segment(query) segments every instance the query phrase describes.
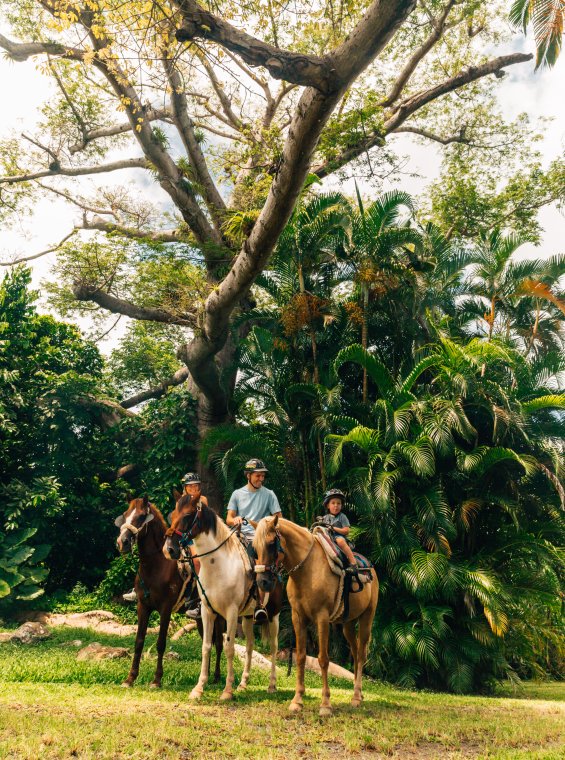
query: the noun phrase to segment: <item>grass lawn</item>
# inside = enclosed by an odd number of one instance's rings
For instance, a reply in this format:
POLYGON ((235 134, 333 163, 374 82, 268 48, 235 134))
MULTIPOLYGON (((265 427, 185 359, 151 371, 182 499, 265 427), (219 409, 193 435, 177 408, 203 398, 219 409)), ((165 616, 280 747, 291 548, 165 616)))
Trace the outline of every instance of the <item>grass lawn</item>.
POLYGON ((180 660, 166 660, 162 691, 148 689, 154 670, 154 636, 148 636, 149 656, 143 660, 137 685, 131 691, 119 687, 129 668, 130 661, 77 662, 72 639, 80 639, 84 645, 91 642, 132 647, 134 638, 104 636, 91 631, 59 628, 48 641, 32 646, 0 644, 0 758, 22 759, 75 758, 174 758, 180 760, 191 758, 371 758, 480 758, 556 760, 565 757, 565 684, 534 684, 506 696, 493 698, 465 697, 399 690, 378 682, 366 682, 364 706, 354 711, 349 705, 351 686, 336 679, 332 684, 333 718, 319 719, 320 681, 313 673, 307 676, 308 691, 303 714, 292 717, 287 708, 293 692, 294 674, 288 679, 284 668, 279 669, 279 691, 275 696, 266 694, 267 676, 255 670, 248 691, 229 704, 218 703, 222 686, 211 685, 199 703, 189 702, 188 694, 198 675, 200 642, 195 633, 169 646, 180 654, 180 660))

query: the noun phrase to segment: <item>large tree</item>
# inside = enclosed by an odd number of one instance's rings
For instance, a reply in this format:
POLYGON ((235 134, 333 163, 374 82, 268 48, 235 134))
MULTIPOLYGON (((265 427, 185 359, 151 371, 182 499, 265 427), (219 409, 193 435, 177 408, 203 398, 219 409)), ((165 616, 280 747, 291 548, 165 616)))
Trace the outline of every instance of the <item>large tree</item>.
POLYGON ((2 0, 3 16, 13 29, 10 38, 0 35, 0 45, 16 63, 35 57, 55 89, 36 128, 2 143, 0 188, 2 217, 31 208, 40 194, 56 194, 80 211, 80 219, 62 244, 61 279, 84 306, 182 328, 185 336, 178 352, 184 366, 156 386, 121 401, 124 409, 164 393, 167 387, 187 381, 198 400, 199 434, 229 417, 239 337, 233 326, 234 311, 249 306, 250 288, 267 263, 311 171, 321 179, 352 165, 376 176, 392 158, 387 143, 392 136, 405 131, 442 143, 480 144, 496 151, 494 135, 479 140, 493 107, 493 89, 507 67, 530 60, 530 54, 510 53, 488 57, 483 51, 502 41, 500 29, 507 7, 466 0, 376 0, 362 3, 300 2, 291 13, 270 0, 241 5, 222 1, 205 8, 192 0, 153 2, 105 0, 2 0), (151 193, 110 185, 111 174, 120 170, 131 170, 142 186, 154 180, 151 193), (102 176, 104 184, 89 192, 71 178, 102 176))

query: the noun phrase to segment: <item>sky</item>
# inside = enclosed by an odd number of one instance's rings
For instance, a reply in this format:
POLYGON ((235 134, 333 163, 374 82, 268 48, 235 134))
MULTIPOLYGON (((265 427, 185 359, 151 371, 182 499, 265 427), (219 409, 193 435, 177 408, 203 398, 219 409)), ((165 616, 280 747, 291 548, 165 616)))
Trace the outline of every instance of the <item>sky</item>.
MULTIPOLYGON (((502 110, 511 118, 525 111, 533 118, 548 117, 553 120, 544 128, 544 140, 536 147, 541 150, 546 165, 565 150, 565 99, 563 95, 563 84, 565 77, 565 52, 554 68, 535 72, 532 63, 510 67, 498 90, 502 110)), ((0 115, 0 139, 26 131, 32 133, 39 105, 50 96, 48 78, 37 75, 37 61, 16 63, 0 55, 0 94, 4 107, 0 115)), ((38 204, 32 217, 10 229, 0 230, 0 261, 12 260, 16 256, 35 254, 59 242, 73 227, 77 211, 70 209, 64 201, 43 201, 38 204)), ((409 170, 418 176, 406 176, 400 186, 415 197, 424 193, 428 184, 438 176, 441 162, 441 147, 433 144, 421 145, 409 135, 399 135, 393 139, 399 151, 410 155, 409 170)), ((520 252, 524 255, 548 256, 565 251, 565 216, 554 206, 541 210, 540 220, 545 232, 539 248, 526 247, 520 252)), ((48 276, 56 257, 54 252, 32 262, 34 286, 40 287, 41 281, 48 276)), ((112 173, 112 180, 125 184, 132 180, 132 172, 112 173)), ((532 39, 517 41, 521 48, 527 51, 532 48, 532 39)), ((106 349, 115 342, 115 337, 107 341, 106 349)), ((146 182, 146 192, 152 189, 146 182)), ((345 187, 345 192, 351 192, 352 188, 345 187)), ((102 174, 98 182, 105 181, 102 174)), ((8 36, 7 29, 0 30, 8 36)))

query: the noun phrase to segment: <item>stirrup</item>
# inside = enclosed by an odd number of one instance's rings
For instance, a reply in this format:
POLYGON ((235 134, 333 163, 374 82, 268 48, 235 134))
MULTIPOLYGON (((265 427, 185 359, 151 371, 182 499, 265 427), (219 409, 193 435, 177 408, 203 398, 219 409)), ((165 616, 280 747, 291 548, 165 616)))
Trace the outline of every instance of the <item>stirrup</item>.
POLYGON ((262 624, 263 623, 268 622, 268 615, 266 611, 263 607, 257 607, 254 612, 254 616, 253 617, 254 623, 262 624))
POLYGON ((130 591, 125 593, 122 595, 122 599, 127 602, 132 602, 137 601, 137 594, 135 588, 130 591))

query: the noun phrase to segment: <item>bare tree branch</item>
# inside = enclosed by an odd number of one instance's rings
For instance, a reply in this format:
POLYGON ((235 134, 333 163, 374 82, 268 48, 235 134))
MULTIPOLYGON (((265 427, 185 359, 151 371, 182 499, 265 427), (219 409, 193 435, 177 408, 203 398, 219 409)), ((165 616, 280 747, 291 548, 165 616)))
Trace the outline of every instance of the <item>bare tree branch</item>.
POLYGON ((59 243, 52 247, 33 255, 12 260, 13 261, 0 261, 0 266, 13 266, 23 262, 31 261, 39 258, 52 252, 59 250, 63 244, 77 232, 76 227, 59 242, 59 243))
POLYGON ((78 282, 73 289, 74 296, 81 301, 92 301, 111 312, 125 315, 134 319, 191 327, 196 327, 196 314, 185 313, 180 316, 159 308, 139 306, 101 290, 78 282))
POLYGON ((385 129, 387 133, 391 132, 406 120, 413 113, 429 103, 445 94, 491 74, 494 74, 509 66, 528 61, 534 58, 532 54, 515 53, 492 59, 478 66, 471 66, 433 87, 409 97, 402 101, 394 110, 394 115, 385 122, 385 129))
POLYGON ((171 243, 186 242, 186 234, 182 234, 179 230, 175 229, 167 231, 145 231, 102 219, 99 216, 89 220, 85 216, 80 227, 86 230, 98 230, 109 234, 114 233, 118 233, 131 239, 146 240, 154 242, 171 243))
POLYGON ((408 125, 396 129, 390 134, 408 133, 412 133, 438 143, 445 145, 455 143, 469 144, 470 140, 466 136, 466 126, 462 126, 458 132, 448 137, 442 137, 426 129, 408 125))
POLYGON ((29 58, 41 54, 65 57, 77 60, 83 60, 84 52, 77 48, 68 47, 59 43, 51 42, 43 42, 15 43, 4 36, 0 33, 0 46, 7 51, 11 59, 17 62, 24 62, 29 58))
MULTIPOLYGON (((123 123, 90 130, 86 130, 83 134, 83 139, 69 147, 69 152, 73 155, 81 151, 91 142, 102 138, 114 136, 133 131, 131 125, 128 121, 123 123)), ((146 110, 144 118, 149 122, 156 121, 169 121, 172 115, 167 109, 150 109, 146 110)))
POLYGON ((499 72, 505 67, 530 60, 533 56, 529 54, 516 53, 496 58, 476 67, 470 67, 429 89, 411 96, 394 107, 392 115, 385 121, 382 131, 370 135, 332 160, 313 167, 312 172, 322 179, 374 147, 383 145, 387 134, 397 132, 399 127, 414 113, 424 106, 443 95, 456 90, 470 83, 488 75, 499 72))
POLYGON ((430 18, 430 22, 432 26, 432 31, 420 47, 416 49, 402 70, 385 99, 381 102, 381 106, 386 107, 391 105, 395 102, 406 85, 419 64, 433 47, 441 38, 444 30, 446 21, 451 10, 458 0, 449 0, 441 13, 437 18, 430 18))
POLYGON ((164 58, 163 63, 171 89, 171 100, 173 108, 173 118, 199 182, 203 189, 208 209, 214 221, 216 229, 221 235, 221 226, 225 218, 226 206, 209 172, 203 153, 195 135, 194 124, 188 113, 187 101, 181 76, 173 61, 168 58, 164 58))
POLYGON ((169 388, 177 386, 185 382, 189 377, 189 372, 187 368, 183 367, 176 372, 172 377, 165 380, 152 388, 134 395, 129 398, 122 401, 121 406, 126 409, 132 408, 145 401, 163 396, 169 388))
POLYGON ((241 57, 251 67, 262 66, 268 70, 272 77, 305 86, 312 86, 326 93, 330 88, 328 83, 331 78, 331 64, 327 59, 312 55, 305 55, 281 49, 257 39, 238 29, 219 17, 205 10, 193 0, 175 0, 182 13, 184 21, 176 36, 179 41, 191 41, 198 38, 211 40, 241 57))
POLYGON ((78 167, 60 167, 57 169, 50 169, 38 172, 26 174, 0 177, 0 184, 8 185, 25 182, 46 177, 55 176, 68 176, 73 177, 104 173, 126 169, 138 168, 145 169, 150 168, 150 164, 145 158, 132 158, 96 166, 78 167))

